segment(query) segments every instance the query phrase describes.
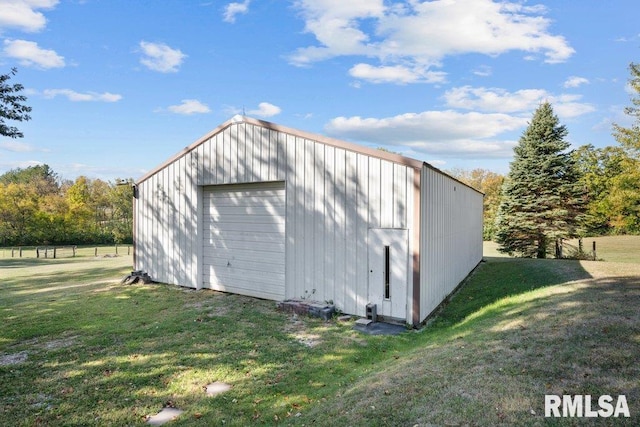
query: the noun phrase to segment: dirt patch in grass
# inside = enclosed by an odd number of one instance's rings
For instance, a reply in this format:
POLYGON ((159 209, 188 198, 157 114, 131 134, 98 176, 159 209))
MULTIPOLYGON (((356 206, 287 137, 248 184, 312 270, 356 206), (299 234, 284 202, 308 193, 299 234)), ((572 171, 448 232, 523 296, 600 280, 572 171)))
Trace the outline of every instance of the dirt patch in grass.
POLYGON ((22 363, 26 361, 28 357, 28 351, 22 351, 17 353, 12 354, 0 355, 0 366, 7 366, 14 365, 22 363))
POLYGON ((298 342, 310 348, 315 347, 321 343, 321 336, 318 334, 311 331, 308 327, 307 323, 297 315, 293 314, 288 317, 288 322, 284 324, 283 330, 287 334, 294 338, 298 342))

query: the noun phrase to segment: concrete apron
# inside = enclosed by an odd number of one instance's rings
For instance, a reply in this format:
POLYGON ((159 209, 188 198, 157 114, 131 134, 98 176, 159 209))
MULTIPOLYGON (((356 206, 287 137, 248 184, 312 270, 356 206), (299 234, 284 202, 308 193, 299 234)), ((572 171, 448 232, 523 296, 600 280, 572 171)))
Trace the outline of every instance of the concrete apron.
POLYGON ((369 319, 360 319, 354 323, 354 329, 362 333, 373 335, 398 335, 402 333, 408 331, 406 327, 402 325, 393 324, 382 322, 374 322, 369 319))

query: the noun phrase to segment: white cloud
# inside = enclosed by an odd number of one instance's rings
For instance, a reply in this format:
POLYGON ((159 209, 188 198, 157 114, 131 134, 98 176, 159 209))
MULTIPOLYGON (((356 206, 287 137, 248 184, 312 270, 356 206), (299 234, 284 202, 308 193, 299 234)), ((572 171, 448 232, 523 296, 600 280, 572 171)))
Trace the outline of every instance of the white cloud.
POLYGON ((194 99, 186 99, 181 101, 181 104, 169 106, 168 110, 173 113, 185 115, 200 114, 208 113, 211 111, 209 107, 198 100, 194 99))
POLYGON ((58 4, 58 0, 2 0, 0 3, 0 30, 7 28, 13 28, 28 32, 36 32, 45 28, 47 22, 45 16, 37 9, 52 9, 58 4))
POLYGON ((1 149, 13 152, 31 152, 35 150, 30 144, 20 141, 10 140, 8 141, 0 141, 0 149, 1 149))
POLYGON ((409 68, 402 65, 386 66, 382 66, 376 67, 368 64, 360 63, 349 69, 349 74, 353 77, 375 83, 394 83, 398 84, 419 83, 443 83, 446 79, 446 73, 430 71, 419 68, 409 68))
POLYGON ((369 35, 359 28, 359 20, 370 18, 378 19, 383 17, 385 8, 382 0, 353 0, 349 1, 337 0, 298 0, 295 5, 300 9, 305 22, 305 31, 314 34, 321 46, 312 46, 298 49, 290 58, 291 62, 296 65, 307 65, 313 62, 341 55, 359 55, 374 54, 375 50, 368 45, 369 35))
POLYGON ((21 65, 29 67, 34 67, 46 69, 53 68, 60 68, 65 66, 65 58, 57 54, 54 50, 44 49, 40 48, 36 42, 21 40, 12 40, 8 39, 4 41, 4 48, 3 52, 5 56, 17 59, 21 65))
POLYGON ((26 160, 24 161, 16 161, 4 162, 0 162, 0 171, 5 170, 9 170, 17 168, 24 169, 33 166, 43 165, 44 162, 36 160, 26 160))
POLYGON ((556 96, 550 96, 548 100, 551 103, 555 113, 561 118, 567 119, 577 117, 592 112, 596 110, 594 106, 588 103, 578 102, 582 99, 582 95, 564 94, 556 96))
POLYGON ((470 86, 464 86, 451 89, 445 92, 444 97, 448 106, 461 109, 485 111, 504 113, 524 112, 534 110, 541 102, 550 96, 545 90, 539 89, 525 89, 514 92, 508 92, 504 89, 494 88, 489 89, 482 87, 475 88, 470 86))
POLYGON ((564 82, 563 87, 566 88, 576 88, 584 84, 590 84, 589 80, 583 77, 573 76, 571 76, 564 82))
POLYGON ((496 140, 498 135, 520 129, 526 125, 528 119, 499 113, 484 114, 475 112, 463 113, 450 110, 444 111, 427 111, 419 113, 410 113, 384 118, 339 117, 332 120, 325 126, 325 132, 336 137, 369 142, 378 145, 391 145, 409 148, 413 151, 428 154, 486 157, 508 157, 512 155, 513 142, 496 140))
POLYGON ((281 108, 267 102, 262 102, 258 105, 258 109, 250 110, 246 113, 252 116, 263 117, 271 117, 280 114, 281 108))
POLYGON ((596 110, 591 104, 580 102, 582 95, 566 94, 555 95, 541 89, 525 89, 511 92, 498 88, 491 88, 464 86, 449 90, 445 93, 444 97, 448 106, 453 108, 482 111, 487 112, 531 114, 541 103, 547 101, 551 103, 555 113, 561 118, 573 118, 596 110))
POLYGON ((493 71, 491 67, 487 65, 482 65, 473 70, 473 74, 482 77, 486 77, 491 76, 493 71))
POLYGON ((153 43, 144 41, 140 41, 139 45, 142 51, 143 56, 140 60, 141 63, 151 70, 164 73, 177 72, 179 67, 187 56, 178 49, 174 49, 162 43, 153 43))
MULTIPOLYGON (((300 0, 295 3, 305 21, 305 31, 314 35, 318 44, 297 49, 289 58, 292 64, 302 66, 337 56, 365 56, 377 60, 378 64, 370 65, 369 74, 373 82, 386 82, 390 79, 380 77, 380 69, 389 72, 398 67, 408 70, 426 70, 442 66, 442 61, 446 56, 474 53, 496 56, 511 51, 521 51, 529 55, 543 55, 546 63, 564 62, 575 52, 563 37, 551 34, 548 30, 551 21, 544 17, 544 7, 528 7, 516 2, 496 2, 488 0, 432 1, 427 2, 411 1, 385 6, 383 0, 360 0, 347 2, 340 0, 300 0)), ((358 64, 361 72, 365 64, 358 64)))
POLYGON ((223 18, 225 22, 234 23, 236 19, 236 15, 240 14, 244 14, 248 13, 250 2, 252 0, 246 0, 242 2, 237 2, 229 3, 225 8, 224 14, 224 18, 223 18))
POLYGON ((69 101, 76 102, 86 102, 90 101, 109 102, 116 102, 122 99, 122 96, 118 94, 114 94, 107 92, 101 93, 103 94, 93 92, 81 93, 68 89, 48 89, 43 91, 43 95, 47 98, 51 99, 57 96, 65 96, 69 101))

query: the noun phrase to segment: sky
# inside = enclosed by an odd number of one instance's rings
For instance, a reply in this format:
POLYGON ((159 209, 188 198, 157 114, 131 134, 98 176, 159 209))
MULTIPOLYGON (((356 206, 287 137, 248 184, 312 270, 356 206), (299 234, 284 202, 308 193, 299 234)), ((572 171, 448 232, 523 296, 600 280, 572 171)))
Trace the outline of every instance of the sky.
POLYGON ((239 1, 173 0, 0 0, 0 75, 19 69, 9 82, 22 84, 32 110, 29 122, 7 122, 24 132, 24 139, 0 138, 0 172, 46 163, 63 179, 74 180, 80 175, 112 182, 119 178, 138 178, 237 114, 372 147, 391 150, 447 170, 480 168, 507 174, 514 147, 540 103, 548 101, 569 133, 567 139, 574 148, 588 143, 598 147, 618 144, 611 135, 611 124, 631 125, 623 110, 631 104, 629 63, 640 61, 639 3, 635 0, 541 0, 433 0, 245 0, 239 1))

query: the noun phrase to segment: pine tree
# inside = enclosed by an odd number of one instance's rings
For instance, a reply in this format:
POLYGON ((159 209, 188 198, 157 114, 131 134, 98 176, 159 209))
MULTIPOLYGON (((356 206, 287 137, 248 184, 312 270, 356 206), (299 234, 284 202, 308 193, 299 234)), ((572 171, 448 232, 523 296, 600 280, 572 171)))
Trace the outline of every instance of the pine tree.
POLYGON ((514 255, 529 257, 545 258, 549 247, 563 238, 570 238, 576 235, 580 217, 585 208, 582 189, 579 183, 579 175, 573 157, 567 150, 570 144, 564 140, 568 133, 565 126, 561 125, 550 104, 546 101, 536 110, 528 127, 524 132, 514 150, 514 159, 510 165, 510 171, 502 187, 502 199, 496 219, 496 240, 500 245, 500 251, 514 255))

